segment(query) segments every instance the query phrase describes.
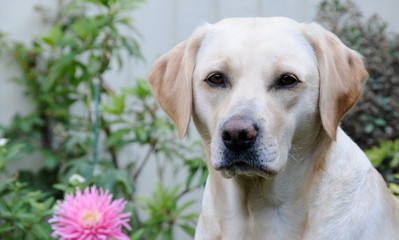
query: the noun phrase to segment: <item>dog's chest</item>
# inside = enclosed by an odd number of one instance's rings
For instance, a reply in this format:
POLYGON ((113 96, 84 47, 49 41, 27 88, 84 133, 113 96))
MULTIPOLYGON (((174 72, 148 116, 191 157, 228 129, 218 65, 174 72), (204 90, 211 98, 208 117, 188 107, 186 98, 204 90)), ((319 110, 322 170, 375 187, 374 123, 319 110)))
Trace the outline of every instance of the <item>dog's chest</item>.
POLYGON ((306 217, 304 218, 302 212, 290 212, 292 211, 281 207, 264 207, 262 208, 249 208, 245 217, 236 217, 228 219, 219 219, 217 224, 219 225, 221 239, 245 239, 262 240, 266 239, 275 240, 298 239, 302 236, 306 225, 306 217))

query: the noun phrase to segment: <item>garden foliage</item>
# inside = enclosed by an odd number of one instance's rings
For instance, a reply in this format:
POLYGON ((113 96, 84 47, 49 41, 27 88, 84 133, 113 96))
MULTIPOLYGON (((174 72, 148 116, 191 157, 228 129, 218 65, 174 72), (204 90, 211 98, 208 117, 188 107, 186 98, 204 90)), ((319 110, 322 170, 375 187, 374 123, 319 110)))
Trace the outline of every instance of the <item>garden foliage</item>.
POLYGON ((382 175, 387 182, 389 189, 393 192, 395 196, 399 197, 399 139, 395 141, 386 141, 382 142, 379 146, 376 146, 370 149, 366 150, 366 153, 372 163, 382 175))
POLYGON ((361 13, 353 2, 349 0, 323 0, 320 4, 316 19, 320 23, 333 32, 349 47, 361 53, 364 57, 364 61, 369 74, 369 78, 364 89, 363 95, 357 104, 342 121, 342 127, 363 149, 378 145, 385 140, 394 140, 399 138, 399 34, 395 34, 389 31, 387 24, 379 16, 375 15, 365 20, 361 13))
POLYGON ((30 114, 16 116, 8 126, 1 126, 0 135, 10 141, 1 148, 0 169, 0 239, 49 239, 51 230, 47 221, 57 200, 77 188, 95 184, 110 191, 117 198, 122 197, 128 201, 127 208, 131 213, 132 239, 173 239, 177 227, 192 237, 197 217, 187 209, 194 203, 186 197, 188 193, 203 186, 207 174, 201 151, 197 142, 183 144, 177 141, 173 123, 158 109, 145 80, 132 81, 132 87, 124 89, 112 89, 112 80, 107 77, 108 72, 126 67, 123 60, 127 57, 140 60, 139 35, 133 24, 134 20, 128 17, 141 1, 137 0, 59 0, 56 11, 38 7, 50 27, 47 33, 34 39, 30 44, 15 43, 2 36, 2 54, 11 56, 13 60, 10 64, 17 64, 21 75, 13 80, 23 87, 34 108, 30 114), (137 196, 137 185, 143 178, 143 170, 151 160, 157 163, 154 177, 159 183, 152 197, 137 196), (7 164, 11 161, 28 161, 33 156, 41 159, 45 166, 36 173, 28 169, 12 173, 7 170, 7 164), (171 165, 178 175, 183 172, 188 174, 187 179, 176 179, 173 186, 165 185, 164 172, 171 165), (122 149, 133 153, 126 159, 122 159, 122 149))
POLYGON ((365 20, 355 4, 350 0, 324 0, 320 3, 316 20, 339 36, 347 46, 358 51, 364 56, 364 60, 369 76, 364 88, 363 95, 357 104, 343 119, 342 126, 346 133, 363 148, 373 164, 382 175, 387 183, 389 188, 395 195, 399 197, 399 143, 397 139, 399 139, 399 35, 388 31, 388 26, 379 16, 375 15, 365 20))

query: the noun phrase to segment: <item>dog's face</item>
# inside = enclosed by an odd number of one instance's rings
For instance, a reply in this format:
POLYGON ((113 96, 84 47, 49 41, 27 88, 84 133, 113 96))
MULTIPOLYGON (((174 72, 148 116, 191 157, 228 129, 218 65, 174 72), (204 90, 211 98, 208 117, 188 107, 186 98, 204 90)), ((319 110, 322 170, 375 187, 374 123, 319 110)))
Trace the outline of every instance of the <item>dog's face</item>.
POLYGON ((316 25, 301 24, 285 18, 253 19, 226 19, 214 25, 206 25, 196 31, 189 40, 179 45, 157 62, 150 76, 156 98, 175 122, 182 137, 186 129, 191 114, 197 127, 210 153, 209 166, 220 171, 226 177, 241 175, 274 176, 286 165, 292 145, 299 142, 311 141, 322 127, 333 140, 338 123, 343 114, 352 106, 359 96, 361 84, 367 75, 359 55, 345 47, 335 36, 316 25))
POLYGON ((249 19, 245 21, 225 21, 218 24, 214 29, 210 30, 204 39, 196 57, 196 64, 193 76, 194 114, 195 123, 203 136, 210 142, 211 154, 210 164, 217 170, 221 170, 225 177, 229 177, 239 174, 247 174, 274 175, 286 164, 288 153, 294 136, 299 134, 304 129, 314 128, 319 89, 317 59, 310 44, 296 27, 296 23, 289 21, 258 21, 249 19))

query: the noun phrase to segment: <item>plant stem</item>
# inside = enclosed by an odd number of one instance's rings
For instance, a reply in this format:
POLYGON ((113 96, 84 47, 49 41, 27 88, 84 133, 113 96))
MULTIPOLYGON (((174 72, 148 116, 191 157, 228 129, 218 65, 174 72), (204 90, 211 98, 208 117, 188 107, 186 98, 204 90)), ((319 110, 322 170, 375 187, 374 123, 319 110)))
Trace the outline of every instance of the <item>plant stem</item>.
POLYGON ((141 162, 140 166, 136 169, 138 170, 133 174, 133 179, 135 180, 137 179, 144 168, 145 166, 148 162, 150 158, 151 154, 153 151, 155 147, 155 144, 151 143, 149 148, 145 156, 141 162))
POLYGON ((176 200, 178 200, 184 196, 186 194, 195 190, 199 188, 201 186, 197 186, 193 188, 187 188, 185 189, 177 195, 176 200))
MULTIPOLYGON (((119 169, 119 167, 117 153, 116 149, 113 147, 108 147, 107 149, 111 157, 111 159, 115 168, 119 169)), ((111 130, 109 126, 107 125, 105 120, 103 116, 101 116, 101 121, 103 124, 103 129, 105 133, 107 140, 111 135, 111 130)))
POLYGON ((50 125, 51 127, 49 116, 46 114, 45 114, 44 110, 41 110, 40 113, 40 119, 41 119, 43 123, 40 130, 41 132, 41 136, 42 146, 46 149, 52 152, 53 152, 52 138, 52 132, 50 129, 50 125))
MULTIPOLYGON (((113 147, 108 147, 107 149, 111 157, 111 159, 115 168, 119 169, 119 167, 117 153, 116 149, 113 147)), ((112 89, 107 86, 101 74, 97 76, 97 77, 99 81, 99 85, 101 90, 100 93, 104 90, 107 94, 112 93, 112 89)), ((100 113, 100 122, 102 123, 103 129, 106 135, 107 140, 111 135, 112 134, 111 130, 103 116, 100 113)), ((101 102, 101 98, 100 97, 99 102, 101 102)))
POLYGON ((95 104, 95 112, 94 131, 94 142, 93 147, 94 151, 93 156, 93 166, 95 166, 97 164, 98 160, 98 146, 99 138, 100 118, 99 108, 100 100, 100 85, 99 81, 94 81, 95 94, 94 98, 95 104))

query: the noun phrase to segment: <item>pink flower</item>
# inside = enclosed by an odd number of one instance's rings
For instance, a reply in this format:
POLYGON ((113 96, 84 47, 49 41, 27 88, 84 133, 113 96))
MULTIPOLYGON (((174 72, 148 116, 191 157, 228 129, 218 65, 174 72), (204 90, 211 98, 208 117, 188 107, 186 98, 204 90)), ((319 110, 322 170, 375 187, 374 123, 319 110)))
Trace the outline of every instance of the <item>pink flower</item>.
POLYGON ((112 194, 109 194, 108 190, 98 189, 94 185, 90 188, 88 187, 82 192, 78 187, 75 196, 73 193, 66 195, 64 202, 58 201, 58 208, 53 216, 49 221, 53 230, 52 237, 58 237, 62 240, 108 240, 112 239, 121 240, 127 240, 130 238, 121 231, 123 227, 130 230, 129 219, 130 213, 122 213, 127 202, 122 199, 118 199, 112 202, 112 194))

